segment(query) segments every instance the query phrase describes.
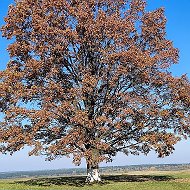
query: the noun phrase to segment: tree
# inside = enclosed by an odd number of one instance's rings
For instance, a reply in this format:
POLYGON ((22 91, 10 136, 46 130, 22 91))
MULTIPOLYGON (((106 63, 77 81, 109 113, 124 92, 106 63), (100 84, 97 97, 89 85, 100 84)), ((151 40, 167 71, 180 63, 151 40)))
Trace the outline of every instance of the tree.
POLYGON ((142 0, 49 0, 15 0, 14 5, 10 5, 5 25, 1 27, 2 35, 8 39, 12 39, 12 43, 8 47, 10 59, 6 69, 0 72, 0 106, 2 118, 0 125, 0 152, 12 154, 27 145, 33 147, 29 155, 46 155, 49 160, 59 157, 73 155, 73 162, 79 166, 82 158, 86 158, 88 179, 89 182, 101 180, 99 175, 98 168, 99 163, 103 161, 109 162, 120 151, 126 154, 148 154, 151 150, 155 150, 159 157, 167 156, 173 152, 175 144, 182 138, 190 137, 190 84, 186 75, 175 77, 169 72, 170 65, 178 63, 178 50, 173 47, 172 41, 166 39, 166 20, 163 7, 150 12, 145 12, 146 1, 142 0))

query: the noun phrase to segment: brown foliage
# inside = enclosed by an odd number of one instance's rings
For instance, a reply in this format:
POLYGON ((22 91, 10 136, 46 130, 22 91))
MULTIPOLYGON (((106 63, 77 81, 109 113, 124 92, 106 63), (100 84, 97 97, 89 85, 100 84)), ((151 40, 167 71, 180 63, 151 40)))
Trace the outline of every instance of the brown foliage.
POLYGON ((86 158, 88 162, 100 162, 104 160, 110 161, 113 156, 119 151, 132 154, 147 153, 152 149, 156 150, 161 157, 172 153, 175 144, 183 137, 187 138, 190 134, 190 119, 189 115, 190 99, 190 84, 186 76, 175 78, 168 71, 169 66, 178 62, 178 50, 174 48, 172 42, 166 39, 166 32, 165 28, 166 20, 163 7, 151 12, 145 12, 146 1, 142 0, 74 0, 15 0, 15 5, 11 5, 7 16, 5 20, 6 24, 1 28, 4 38, 13 39, 13 43, 9 45, 8 49, 11 59, 5 70, 0 72, 0 110, 4 117, 0 124, 0 140, 2 153, 10 152, 11 154, 27 145, 32 146, 31 155, 46 154, 50 160, 60 156, 73 154, 75 163, 79 164, 82 157, 86 158))

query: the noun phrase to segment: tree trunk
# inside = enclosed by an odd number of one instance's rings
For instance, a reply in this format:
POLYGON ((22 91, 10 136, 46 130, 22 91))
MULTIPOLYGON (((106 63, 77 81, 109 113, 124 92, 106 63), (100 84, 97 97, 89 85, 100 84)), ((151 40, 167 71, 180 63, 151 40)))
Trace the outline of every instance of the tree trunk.
POLYGON ((86 182, 90 183, 95 182, 100 182, 101 180, 99 170, 98 164, 97 164, 93 166, 87 163, 87 175, 86 182))

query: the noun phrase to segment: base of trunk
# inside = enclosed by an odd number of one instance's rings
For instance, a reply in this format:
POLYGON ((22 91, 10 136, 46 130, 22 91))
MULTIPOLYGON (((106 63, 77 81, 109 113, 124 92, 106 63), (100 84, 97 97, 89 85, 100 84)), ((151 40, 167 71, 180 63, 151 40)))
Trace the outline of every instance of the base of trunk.
POLYGON ((98 169, 88 169, 87 174, 86 182, 90 183, 95 182, 100 182, 101 180, 100 176, 99 171, 98 169))

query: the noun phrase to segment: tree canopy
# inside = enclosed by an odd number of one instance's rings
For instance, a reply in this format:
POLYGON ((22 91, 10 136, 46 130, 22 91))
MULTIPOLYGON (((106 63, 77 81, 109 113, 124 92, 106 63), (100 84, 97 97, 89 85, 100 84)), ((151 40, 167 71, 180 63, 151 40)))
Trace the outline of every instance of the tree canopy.
POLYGON ((170 40, 166 39, 166 19, 163 8, 159 8, 153 11, 146 12, 146 1, 141 0, 20 0, 15 0, 14 5, 10 5, 8 13, 5 19, 5 24, 1 29, 3 36, 13 41, 7 48, 11 58, 5 70, 0 72, 0 109, 2 117, 0 125, 0 153, 12 153, 21 149, 26 145, 33 147, 29 155, 46 155, 49 160, 62 156, 73 155, 74 164, 79 164, 84 157, 89 165, 97 164, 103 161, 111 161, 118 151, 137 155, 141 153, 148 154, 150 150, 155 150, 159 157, 168 156, 174 149, 174 145, 182 138, 190 137, 190 84, 188 78, 184 75, 180 77, 174 77, 169 71, 170 65, 178 63, 179 53, 170 40))

